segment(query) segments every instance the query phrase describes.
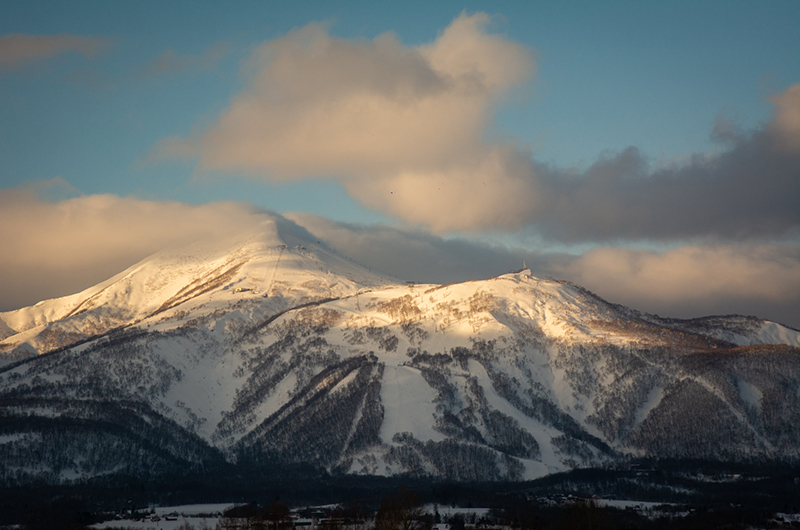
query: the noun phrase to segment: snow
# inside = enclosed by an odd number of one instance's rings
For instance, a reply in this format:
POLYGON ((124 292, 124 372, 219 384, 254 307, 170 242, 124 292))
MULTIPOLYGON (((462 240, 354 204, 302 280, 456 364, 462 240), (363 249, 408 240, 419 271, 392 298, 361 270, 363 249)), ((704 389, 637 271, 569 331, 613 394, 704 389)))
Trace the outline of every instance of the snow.
POLYGON ((423 441, 443 441, 446 437, 433 429, 433 418, 436 408, 434 401, 437 396, 436 392, 429 386, 417 369, 404 366, 385 366, 381 391, 381 401, 384 405, 384 421, 380 430, 380 438, 387 444, 392 443, 392 438, 396 433, 409 432, 413 434, 416 439, 423 441))
MULTIPOLYGON (((192 525, 199 530, 206 528, 214 529, 219 519, 215 514, 222 513, 236 504, 230 503, 219 503, 160 507, 156 507, 151 510, 160 517, 160 521, 154 522, 149 520, 149 509, 147 519, 142 521, 125 520, 117 520, 94 524, 90 527, 100 530, 120 528, 130 528, 146 530, 154 529, 163 530, 176 530, 186 523, 192 525), (164 517, 170 514, 178 514, 176 521, 167 521, 164 517), (210 515, 210 517, 199 517, 202 515, 210 515)), ((443 517, 449 517, 455 515, 461 515, 465 517, 479 519, 489 514, 490 508, 466 508, 454 506, 434 504, 423 505, 424 510, 431 514, 438 512, 443 517)), ((338 505, 332 504, 321 506, 315 506, 314 509, 335 509, 338 505)))
POLYGON ((173 405, 182 404, 182 406, 176 406, 176 419, 182 425, 191 420, 186 411, 191 411, 195 416, 207 420, 198 426, 197 432, 206 439, 210 437, 224 411, 230 409, 234 396, 219 392, 220 388, 231 388, 232 373, 235 369, 235 362, 222 363, 216 358, 209 356, 190 357, 188 353, 193 351, 192 345, 183 337, 175 337, 159 342, 155 348, 155 353, 168 360, 171 365, 179 368, 184 375, 181 380, 174 383, 164 397, 162 402, 173 405))
POLYGON ((99 530, 112 529, 127 529, 158 530, 177 530, 187 523, 197 530, 214 529, 218 521, 217 517, 204 518, 200 517, 190 517, 178 516, 176 520, 170 521, 163 518, 159 521, 155 522, 148 519, 143 521, 121 520, 108 521, 92 525, 91 528, 95 528, 99 530))
POLYGON ((752 409, 760 410, 763 393, 754 385, 741 378, 737 379, 737 386, 739 395, 743 402, 750 406, 752 409))
POLYGON ((637 425, 644 421, 650 413, 662 400, 664 395, 663 388, 659 386, 655 386, 650 391, 644 403, 637 412, 635 421, 635 425, 637 425))
POLYGON ((212 504, 200 504, 158 507, 152 508, 142 512, 148 516, 145 520, 135 521, 128 519, 108 521, 92 525, 91 528, 101 529, 132 528, 146 530, 154 529, 163 530, 171 530, 178 529, 186 523, 191 525, 198 530, 215 528, 218 520, 217 515, 234 506, 234 503, 214 503, 212 504), (169 521, 164 517, 171 514, 177 514, 177 520, 169 521), (151 511, 161 519, 158 521, 150 521, 151 511))
POLYGON ((154 510, 157 515, 162 516, 173 513, 179 514, 183 516, 192 516, 222 513, 226 510, 237 505, 233 503, 214 503, 210 504, 197 504, 173 506, 161 507, 155 507, 154 510))
POLYGON ((477 375, 481 381, 484 394, 490 407, 511 417, 535 438, 541 451, 541 461, 521 460, 525 467, 524 480, 533 480, 551 473, 562 471, 566 469, 556 454, 551 442, 552 438, 559 436, 561 432, 525 415, 496 393, 483 367, 475 361, 469 361, 470 373, 477 375))
POLYGON ((771 344, 787 344, 796 347, 800 347, 800 332, 770 321, 764 321, 757 338, 760 342, 756 343, 771 344))
POLYGON ((800 513, 787 513, 779 512, 775 514, 774 520, 777 522, 782 522, 791 523, 793 526, 800 523, 800 513))
POLYGON ((625 509, 632 509, 640 513, 654 510, 659 507, 667 505, 673 505, 670 503, 639 501, 635 500, 613 499, 604 499, 593 499, 596 504, 602 507, 610 507, 624 510, 625 509))
POLYGON ((428 504, 424 506, 424 510, 429 513, 433 514, 437 511, 443 517, 449 517, 455 515, 469 516, 474 515, 477 519, 485 516, 490 512, 490 508, 467 508, 449 505, 433 504, 428 504))
MULTIPOLYGON (((507 357, 502 366, 508 376, 541 385, 550 399, 591 433, 603 437, 585 418, 593 411, 595 396, 577 393, 564 368, 556 368, 560 344, 632 344, 641 338, 627 328, 605 325, 633 317, 633 311, 612 307, 570 284, 536 278, 527 270, 490 279, 451 285, 400 285, 372 273, 312 240, 300 227, 277 219, 235 240, 202 242, 151 256, 110 279, 80 293, 0 314, 0 346, 28 344, 40 354, 60 346, 47 335, 72 334, 81 337, 100 336, 117 327, 137 327, 151 332, 146 339, 148 362, 163 363, 181 373, 161 394, 145 396, 161 412, 217 446, 234 442, 247 431, 219 442, 214 435, 225 413, 232 411, 237 392, 252 373, 251 358, 240 343, 242 329, 250 329, 281 313, 250 347, 263 353, 278 336, 272 329, 296 319, 303 304, 332 298, 319 306, 339 312, 343 317, 323 336, 332 351, 342 359, 372 351, 385 366, 380 394, 385 414, 379 437, 390 446, 395 433, 409 432, 420 441, 442 441, 446 437, 435 429, 438 393, 411 364, 408 349, 417 346, 431 354, 446 353, 457 347, 471 348, 476 338, 513 345, 522 330, 544 337, 540 349, 511 352, 499 347, 507 357), (405 332, 402 320, 380 310, 381 304, 408 295, 419 310, 412 323, 429 335, 421 342, 405 332), (352 328, 382 327, 398 339, 396 350, 386 352, 373 342, 362 345, 348 342, 352 328), (200 330, 190 335, 185 329, 200 330)), ((496 392, 482 364, 470 360, 467 372, 453 365, 450 381, 476 376, 490 407, 511 417, 536 438, 541 450, 541 461, 524 461, 526 480, 566 468, 551 440, 563 433, 525 415, 496 392)), ((291 373, 266 390, 264 399, 255 406, 248 429, 262 422, 290 401, 298 388, 298 374, 291 373)), ((787 344, 800 347, 800 333, 770 321, 757 321, 755 333, 734 336, 740 344, 787 344)), ((654 387, 636 412, 635 423, 640 424, 663 399, 663 388, 654 387)), ((758 409, 763 393, 751 383, 739 379, 737 388, 742 401, 758 409)), ((610 386, 618 375, 607 369, 599 385, 610 386)), ((56 417, 56 411, 44 408, 27 410, 42 416, 56 417)), ((43 374, 46 381, 58 382, 64 374, 43 374)), ((733 334, 721 324, 709 334, 733 334)), ((353 371, 337 388, 345 388, 357 375, 353 371)), ((380 447, 368 456, 381 463, 380 447)), ((85 351, 92 343, 83 343, 71 351, 85 351)), ((593 369, 599 372, 607 368, 601 361, 593 369)), ((14 376, 25 374, 23 367, 14 369, 14 376)), ((17 439, 0 437, 0 445, 17 439)))
POLYGON ((16 442, 20 441, 25 440, 28 435, 23 433, 15 433, 13 434, 6 434, 0 435, 0 445, 16 442))
MULTIPOLYGON (((50 323, 58 322, 61 328, 68 324, 70 331, 93 334, 158 316, 162 318, 176 312, 171 309, 196 310, 202 304, 220 304, 224 307, 239 300, 277 294, 297 299, 345 296, 356 292, 359 287, 370 287, 389 283, 386 279, 363 270, 317 245, 313 249, 298 230, 276 219, 272 226, 262 227, 261 233, 247 234, 235 240, 206 241, 153 255, 108 280, 74 295, 40 302, 33 306, 0 314, 0 344, 11 344, 33 339, 50 323), (315 285, 302 288, 310 279, 328 275, 312 273, 321 267, 330 272, 331 277, 315 285), (301 248, 282 248, 289 243, 301 243, 301 248), (236 293, 233 285, 253 290, 236 293), (283 291, 281 282, 292 285, 292 289, 283 291), (271 294, 267 283, 277 281, 271 294), (218 285, 214 283, 228 276, 228 281, 218 285), (24 331, 33 331, 29 336, 20 336, 24 331), (359 279, 359 285, 346 277, 359 279)), ((32 345, 40 351, 45 346, 33 340, 32 345)))
MULTIPOLYGON (((686 321, 678 320, 667 320, 668 324, 678 324, 678 328, 688 325, 688 331, 696 332, 740 346, 750 346, 764 344, 778 345, 783 344, 795 347, 800 347, 800 331, 782 325, 768 320, 759 320, 753 317, 745 317, 737 315, 706 317, 686 321), (698 330, 694 325, 698 322, 702 323, 702 328, 698 330)), ((655 318, 654 322, 661 323, 661 319, 655 318)))
POLYGON ((17 333, 17 330, 11 328, 5 321, 0 318, 0 340, 2 340, 17 333))

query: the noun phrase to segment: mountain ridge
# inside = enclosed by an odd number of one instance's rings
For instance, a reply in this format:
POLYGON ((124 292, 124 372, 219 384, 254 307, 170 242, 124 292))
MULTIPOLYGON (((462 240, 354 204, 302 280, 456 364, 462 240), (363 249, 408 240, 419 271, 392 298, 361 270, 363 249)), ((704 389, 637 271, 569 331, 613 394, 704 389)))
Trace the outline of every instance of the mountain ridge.
POLYGON ((766 320, 735 316, 682 320, 648 315, 607 301, 569 282, 538 279, 526 269, 487 279, 447 285, 397 283, 350 261, 290 222, 277 216, 269 223, 231 241, 202 242, 151 257, 84 292, 0 315, 7 327, 22 329, 0 341, 0 404, 0 480, 8 484, 67 482, 123 472, 137 476, 196 469, 219 461, 265 469, 298 464, 309 465, 335 473, 418 476, 460 481, 529 479, 574 468, 604 465, 636 457, 797 460, 800 452, 800 332, 766 320), (86 447, 105 448, 107 464, 87 453, 86 447), (132 460, 124 456, 130 449, 140 456, 132 460))

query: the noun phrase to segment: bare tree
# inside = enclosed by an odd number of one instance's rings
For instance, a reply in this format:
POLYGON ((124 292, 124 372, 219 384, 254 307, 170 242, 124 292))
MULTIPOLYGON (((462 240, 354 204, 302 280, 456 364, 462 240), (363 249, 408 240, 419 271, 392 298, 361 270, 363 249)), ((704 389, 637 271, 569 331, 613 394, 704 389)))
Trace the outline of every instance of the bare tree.
POLYGON ((420 518, 423 514, 423 509, 420 503, 416 492, 407 490, 404 486, 401 486, 396 493, 384 499, 376 515, 376 530, 421 530, 420 518))

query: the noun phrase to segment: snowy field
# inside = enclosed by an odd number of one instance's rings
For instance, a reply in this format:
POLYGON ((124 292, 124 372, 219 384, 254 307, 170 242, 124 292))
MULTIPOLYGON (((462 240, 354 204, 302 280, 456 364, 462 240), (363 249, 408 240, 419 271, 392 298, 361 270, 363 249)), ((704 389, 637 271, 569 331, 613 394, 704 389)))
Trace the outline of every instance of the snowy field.
MULTIPOLYGON (((151 521, 115 520, 96 524, 91 527, 99 530, 108 529, 167 530, 179 530, 186 522, 196 530, 214 530, 219 518, 214 514, 221 514, 225 510, 235 505, 231 503, 222 503, 220 504, 206 504, 160 507, 154 508, 155 515, 159 517, 160 521, 151 521), (170 514, 178 514, 177 520, 166 521, 165 517, 170 514), (211 517, 200 517, 200 515, 214 515, 211 517)), ((432 514, 437 511, 443 518, 459 514, 470 520, 474 518, 476 520, 488 514, 489 508, 466 508, 443 505, 428 504, 424 506, 425 511, 432 514)), ((313 509, 334 509, 337 505, 317 506, 313 509)))
POLYGON ((129 528, 147 530, 176 530, 187 523, 197 530, 213 530, 216 526, 218 519, 216 515, 233 506, 233 503, 220 503, 216 504, 204 504, 161 507, 154 508, 155 515, 159 517, 159 521, 147 520, 143 521, 121 520, 108 521, 93 525, 92 528, 101 529, 114 529, 129 528), (178 514, 177 520, 166 520, 165 517, 170 514, 178 514), (214 515, 211 517, 200 517, 200 515, 214 515))
POLYGON ((488 514, 490 508, 467 508, 444 505, 428 504, 424 506, 424 510, 429 513, 432 514, 437 511, 443 518, 452 516, 458 514, 467 517, 473 514, 476 518, 480 518, 488 514))
POLYGON ((133 521, 129 520, 109 521, 92 525, 92 528, 101 529, 126 529, 159 530, 178 530, 186 523, 196 530, 213 530, 216 528, 218 517, 204 518, 187 516, 189 517, 180 516, 174 521, 168 521, 162 518, 161 520, 156 522, 150 521, 133 521))
POLYGON ((637 511, 639 514, 649 510, 653 510, 657 507, 666 505, 671 503, 650 502, 630 500, 608 499, 594 499, 598 506, 605 507, 610 507, 624 510, 630 508, 637 511))

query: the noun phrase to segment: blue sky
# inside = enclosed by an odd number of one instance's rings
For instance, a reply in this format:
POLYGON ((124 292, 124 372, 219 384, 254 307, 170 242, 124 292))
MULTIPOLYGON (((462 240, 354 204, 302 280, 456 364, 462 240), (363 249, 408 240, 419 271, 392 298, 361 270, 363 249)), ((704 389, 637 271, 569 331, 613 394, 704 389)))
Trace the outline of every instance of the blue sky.
MULTIPOLYGON (((800 314, 792 309, 800 299, 797 216, 791 213, 791 203, 799 204, 795 152, 773 158, 763 143, 777 142, 775 130, 792 130, 792 87, 800 81, 800 3, 795 1, 531 2, 310 2, 1 2, 0 9, 0 188, 10 197, 20 189, 34 190, 40 202, 57 206, 62 200, 107 194, 144 203, 198 205, 221 201, 243 201, 278 213, 303 212, 323 217, 314 226, 321 231, 331 222, 381 233, 387 226, 411 237, 472 244, 471 256, 509 252, 537 259, 543 271, 584 283, 608 298, 682 316, 696 316, 696 312, 755 312, 799 326, 800 314), (256 76, 281 83, 258 51, 269 45, 302 46, 290 36, 321 22, 320 42, 341 43, 354 53, 369 54, 379 34, 394 33, 389 55, 375 54, 378 61, 405 54, 432 60, 423 52, 482 13, 490 15, 458 42, 486 52, 486 69, 523 49, 493 89, 474 101, 486 109, 462 126, 474 136, 422 168, 398 165, 379 179, 370 176, 381 157, 341 164, 329 152, 309 166, 299 156, 288 160, 233 160, 227 137, 218 144, 225 117, 254 90, 256 76), (740 296, 724 295, 736 286, 708 291, 712 304, 686 298, 658 305, 659 289, 645 296, 643 262, 673 263, 673 282, 709 282, 680 268, 717 263, 723 254, 744 265, 733 276, 762 274, 777 265, 788 296, 742 287, 740 296), (446 220, 416 204, 389 202, 387 193, 401 195, 413 172, 413 185, 441 180, 454 188, 470 179, 483 184, 498 166, 497 189, 484 210, 458 223, 456 205, 446 220), (69 36, 47 54, 27 40, 30 50, 21 56, 17 36, 69 36), (453 155, 477 150, 485 153, 474 160, 482 174, 452 173, 453 155), (749 196, 758 198, 752 214, 737 209, 749 196), (710 214, 696 215, 707 204, 695 198, 707 194, 710 214), (663 220, 673 210, 686 221, 663 220), (165 138, 177 140, 164 156, 165 138), (494 213, 520 198, 504 215, 494 213), (701 255, 684 262, 675 255, 701 255), (589 207, 586 194, 598 197, 589 207), (600 261, 600 252, 616 253, 600 261), (613 262, 621 267, 613 278, 613 262)), ((294 127, 294 119, 316 108, 326 88, 320 85, 276 126, 294 127)), ((358 80, 386 77, 388 83, 403 83, 392 71, 331 80, 346 83, 347 99, 359 92, 358 80)), ((409 75, 442 73, 431 64, 410 66, 409 75)), ((435 95, 433 85, 418 89, 448 105, 457 95, 435 95)), ((78 284, 55 286, 35 296, 61 295, 78 284)), ((7 295, 0 311, 24 302, 22 297, 7 295)), ((255 128, 258 141, 274 137, 273 132, 255 128)), ((279 102, 266 107, 266 115, 289 107, 279 102)), ((324 79, 309 71, 296 79, 324 79)), ((489 266, 468 273, 492 275, 489 266)), ((239 142, 251 124, 235 131, 239 142)), ((430 127, 448 127, 431 118, 430 127)))

